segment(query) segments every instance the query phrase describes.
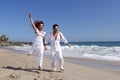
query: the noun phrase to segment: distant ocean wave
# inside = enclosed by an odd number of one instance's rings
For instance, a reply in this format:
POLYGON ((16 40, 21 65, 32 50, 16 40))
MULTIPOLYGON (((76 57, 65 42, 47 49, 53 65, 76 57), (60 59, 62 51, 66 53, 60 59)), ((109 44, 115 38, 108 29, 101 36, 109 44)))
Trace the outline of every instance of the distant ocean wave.
MULTIPOLYGON (((89 58, 96 59, 105 60, 116 61, 120 61, 120 46, 119 42, 111 42, 113 43, 108 42, 104 43, 106 42, 99 44, 101 43, 96 43, 96 44, 92 42, 91 43, 77 42, 72 43, 74 42, 71 43, 72 47, 70 48, 64 45, 63 47, 63 45, 61 46, 64 58, 65 57, 70 57, 85 58, 89 58)), ((31 48, 31 46, 29 45, 25 45, 21 46, 10 46, 7 48, 19 51, 28 52, 31 48)), ((49 50, 45 51, 45 55, 50 55, 50 48, 48 45, 48 49, 49 50)))

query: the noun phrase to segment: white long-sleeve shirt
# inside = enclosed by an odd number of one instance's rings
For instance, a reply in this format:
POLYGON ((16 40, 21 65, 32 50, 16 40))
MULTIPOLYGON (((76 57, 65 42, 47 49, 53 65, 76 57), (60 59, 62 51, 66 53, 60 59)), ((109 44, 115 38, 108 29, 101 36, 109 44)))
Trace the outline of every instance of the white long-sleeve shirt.
POLYGON ((40 33, 38 29, 36 29, 36 36, 33 42, 34 45, 37 46, 43 46, 43 37, 44 37, 46 33, 45 32, 41 33, 40 33))
POLYGON ((57 38, 55 40, 55 36, 54 38, 53 33, 51 33, 47 36, 45 40, 47 41, 50 40, 50 45, 51 49, 59 49, 60 47, 60 40, 62 40, 65 44, 68 43, 68 42, 61 32, 58 32, 57 38))

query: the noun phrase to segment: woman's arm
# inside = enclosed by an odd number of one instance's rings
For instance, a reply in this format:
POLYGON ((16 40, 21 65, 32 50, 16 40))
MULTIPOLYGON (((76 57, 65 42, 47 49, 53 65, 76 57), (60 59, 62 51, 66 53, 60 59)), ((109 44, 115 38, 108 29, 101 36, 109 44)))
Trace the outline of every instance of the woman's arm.
POLYGON ((51 34, 48 34, 45 38, 45 43, 47 46, 48 40, 50 40, 51 34))
POLYGON ((32 15, 33 14, 29 13, 29 17, 32 27, 35 33, 36 31, 37 28, 36 28, 34 23, 32 19, 32 15))
POLYGON ((43 37, 44 49, 47 50, 47 41, 50 40, 50 34, 45 37, 43 37))

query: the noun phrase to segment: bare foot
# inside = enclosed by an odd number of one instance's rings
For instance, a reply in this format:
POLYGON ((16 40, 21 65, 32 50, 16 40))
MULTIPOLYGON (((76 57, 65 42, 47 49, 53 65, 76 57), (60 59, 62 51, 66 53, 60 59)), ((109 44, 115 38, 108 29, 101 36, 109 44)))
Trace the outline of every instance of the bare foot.
POLYGON ((59 70, 64 71, 64 69, 62 68, 59 70))

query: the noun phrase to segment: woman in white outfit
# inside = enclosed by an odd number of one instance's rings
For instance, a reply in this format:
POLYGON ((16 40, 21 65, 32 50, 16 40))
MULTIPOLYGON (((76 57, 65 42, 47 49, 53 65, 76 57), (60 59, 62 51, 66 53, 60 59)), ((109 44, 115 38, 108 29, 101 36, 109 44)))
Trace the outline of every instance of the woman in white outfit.
POLYGON ((61 32, 58 31, 58 26, 59 28, 58 24, 54 24, 53 27, 53 33, 51 33, 46 37, 46 41, 49 40, 50 40, 50 47, 51 51, 50 49, 51 53, 51 57, 52 59, 51 66, 53 71, 56 71, 56 58, 57 58, 59 62, 59 66, 60 70, 64 71, 63 64, 64 62, 61 49, 60 44, 60 40, 62 39, 64 43, 68 45, 70 47, 71 47, 67 40, 66 39, 61 32))
POLYGON ((42 31, 42 30, 44 26, 44 25, 43 21, 37 21, 34 23, 32 19, 32 15, 33 14, 29 13, 29 16, 32 27, 36 35, 36 36, 33 42, 31 52, 30 50, 29 55, 35 53, 37 53, 39 58, 38 59, 38 66, 39 70, 42 70, 43 54, 44 52, 44 46, 45 48, 44 44, 44 40, 45 32, 42 31))

